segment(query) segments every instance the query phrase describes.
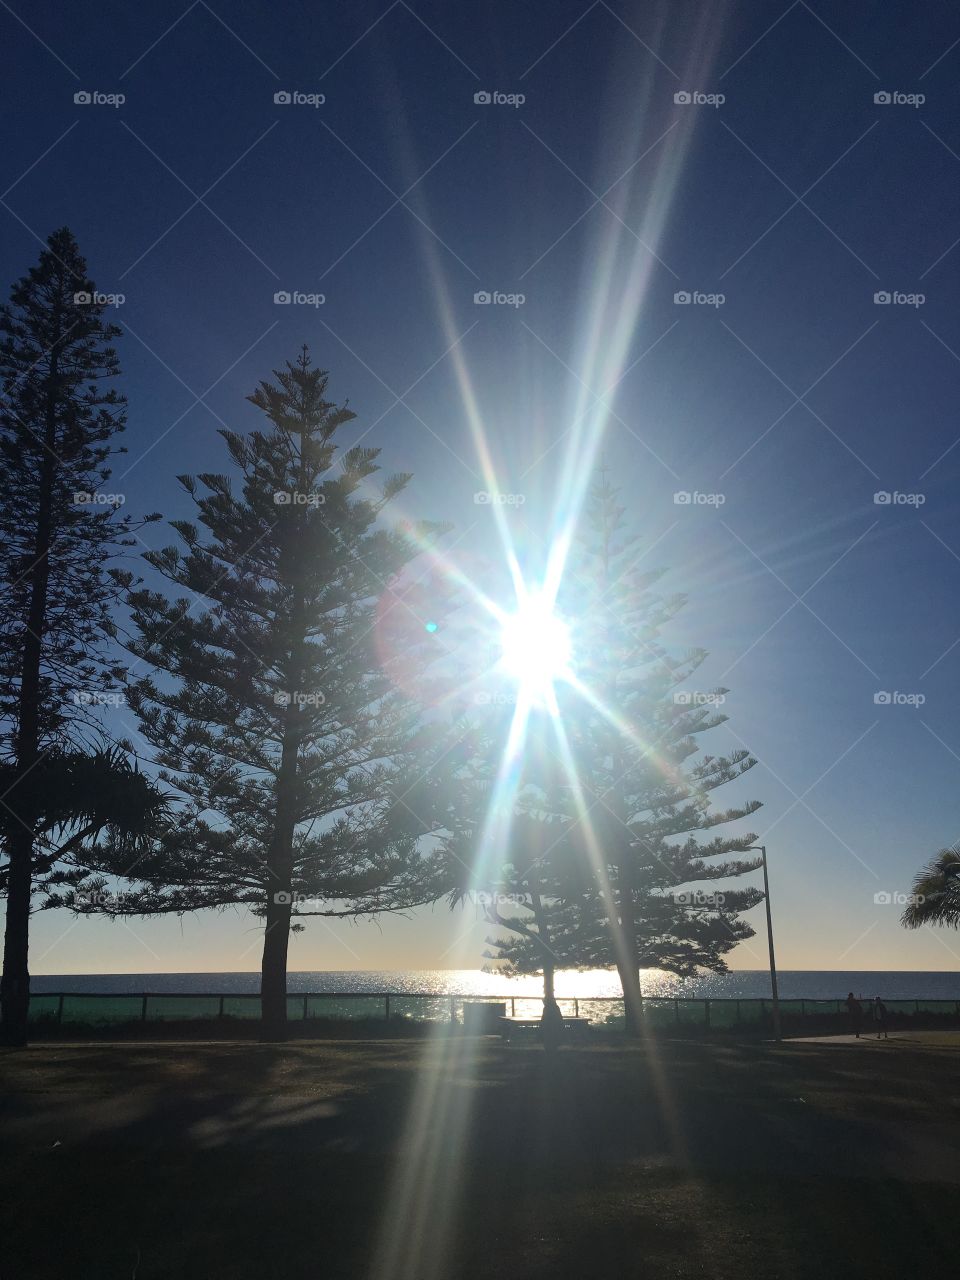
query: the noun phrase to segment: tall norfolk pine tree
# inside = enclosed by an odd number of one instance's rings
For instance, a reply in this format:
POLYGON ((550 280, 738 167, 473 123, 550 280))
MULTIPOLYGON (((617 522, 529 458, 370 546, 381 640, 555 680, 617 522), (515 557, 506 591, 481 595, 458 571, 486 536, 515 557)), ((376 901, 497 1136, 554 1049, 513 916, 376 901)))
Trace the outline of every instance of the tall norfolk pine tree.
POLYGON ((571 835, 571 824, 556 799, 548 799, 557 767, 544 749, 540 729, 545 726, 535 718, 529 722, 509 821, 501 813, 500 830, 510 829, 505 844, 486 849, 480 844, 494 799, 500 754, 509 734, 513 708, 503 711, 493 703, 489 714, 463 738, 450 831, 443 840, 452 906, 474 902, 481 907, 486 920, 515 936, 487 939, 497 950, 485 956, 498 959, 497 972, 543 974, 545 996, 553 996, 555 969, 580 966, 602 918, 592 871, 571 835))
MULTIPOLYGON (((430 827, 418 781, 434 760, 434 734, 422 726, 417 702, 402 692, 434 643, 396 580, 440 526, 421 525, 407 533, 382 527, 378 517, 410 480, 399 474, 374 487, 378 450, 358 447, 338 455, 334 436, 355 414, 326 400, 327 373, 311 368, 305 349, 301 357, 249 397, 271 424, 247 435, 221 431, 242 484, 236 495, 228 476, 209 474, 180 480, 196 505, 198 523, 174 522, 183 546, 146 554, 147 560, 180 591, 175 599, 145 588, 129 597, 136 634, 130 651, 160 674, 132 681, 128 695, 166 781, 183 801, 174 824, 137 865, 138 886, 119 900, 116 911, 141 914, 243 904, 263 917, 262 1004, 265 1034, 282 1036, 286 1018, 286 967, 291 921, 303 915, 354 915, 404 909, 438 897, 435 860, 420 839, 430 827)), ((106 858, 98 870, 114 873, 122 868, 106 858)))
MULTIPOLYGON (((754 931, 738 914, 763 900, 759 889, 715 887, 758 867, 757 859, 737 857, 757 841, 753 833, 701 839, 700 834, 750 815, 760 806, 755 801, 721 812, 710 811, 711 791, 742 776, 756 761, 744 750, 687 764, 698 751, 697 737, 727 719, 717 708, 721 689, 704 699, 694 698, 684 689, 707 655, 700 649, 677 658, 660 644, 659 633, 683 605, 684 597, 661 598, 653 589, 660 574, 642 572, 637 565, 637 540, 623 532, 623 511, 604 477, 593 488, 584 519, 585 528, 571 555, 557 609, 572 620, 576 675, 596 694, 604 710, 587 702, 573 689, 558 686, 560 722, 577 778, 574 786, 557 747, 550 751, 551 726, 537 722, 518 797, 515 839, 489 899, 487 918, 509 932, 492 939, 496 957, 509 972, 544 972, 548 989, 554 967, 617 967, 623 988, 629 1030, 638 1030, 640 1013, 639 970, 650 967, 690 976, 700 968, 723 971, 725 954, 754 931)), ((462 825, 454 853, 466 859, 462 825)))
MULTIPOLYGON (((113 437, 125 427, 124 401, 115 389, 104 388, 120 371, 111 342, 121 331, 107 322, 75 240, 68 229, 53 233, 37 264, 13 287, 10 304, 0 314, 0 587, 0 742, 7 776, 0 827, 8 862, 3 874, 7 895, 3 972, 0 988, 4 1038, 10 1043, 24 1043, 29 996, 29 918, 35 870, 52 866, 40 778, 57 760, 73 777, 78 761, 65 750, 84 714, 82 699, 120 677, 103 644, 113 634, 112 607, 130 581, 129 575, 104 569, 107 558, 132 541, 124 536, 133 526, 114 506, 90 500, 108 479, 113 437)), ((100 756, 109 773, 110 753, 100 756)))

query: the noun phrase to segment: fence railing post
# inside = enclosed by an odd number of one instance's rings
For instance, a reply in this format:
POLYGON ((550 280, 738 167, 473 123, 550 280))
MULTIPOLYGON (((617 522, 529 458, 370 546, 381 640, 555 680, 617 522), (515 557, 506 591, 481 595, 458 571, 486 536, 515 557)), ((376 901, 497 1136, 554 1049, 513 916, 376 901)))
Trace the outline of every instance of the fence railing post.
POLYGON ((451 996, 450 999, 450 1023, 456 1023, 456 1010, 455 997, 451 996))
POLYGON ((710 1000, 706 999, 704 1002, 705 1022, 705 1026, 709 1029, 711 1026, 711 1015, 710 1000))
POLYGON ((515 997, 510 997, 511 1011, 511 1017, 515 1017, 515 997))
POLYGON ((64 1002, 64 996, 61 992, 58 999, 57 1018, 57 1024, 58 1026, 62 1025, 64 1002))
POLYGON ((390 994, 386 992, 385 997, 385 1021, 389 1022, 390 1018, 390 994))
POLYGON ((579 1017, 579 1000, 576 996, 574 999, 575 1011, 575 1016, 579 1017))
POLYGON ((218 1018, 222 1020, 225 1016, 225 998, 222 993, 219 998, 218 1018))
POLYGON ((141 1016, 141 1020, 145 1022, 147 1019, 147 1006, 148 998, 147 994, 142 995, 141 1016))

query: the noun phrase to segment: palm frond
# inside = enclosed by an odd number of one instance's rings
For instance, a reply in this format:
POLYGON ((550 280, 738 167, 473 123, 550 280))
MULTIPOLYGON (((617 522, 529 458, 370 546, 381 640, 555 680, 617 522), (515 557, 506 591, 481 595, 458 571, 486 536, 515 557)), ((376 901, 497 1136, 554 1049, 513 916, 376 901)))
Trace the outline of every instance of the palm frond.
POLYGON ((915 929, 927 925, 943 925, 960 929, 960 850, 953 848, 940 849, 937 855, 921 869, 913 883, 911 899, 900 918, 905 927, 915 929))

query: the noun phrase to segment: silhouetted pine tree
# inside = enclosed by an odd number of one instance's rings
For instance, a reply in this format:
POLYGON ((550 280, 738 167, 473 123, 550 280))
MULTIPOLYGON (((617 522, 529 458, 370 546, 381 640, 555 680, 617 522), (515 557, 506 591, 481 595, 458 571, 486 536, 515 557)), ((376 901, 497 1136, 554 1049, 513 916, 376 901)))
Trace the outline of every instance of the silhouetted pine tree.
POLYGON ((495 950, 483 953, 498 962, 493 971, 511 974, 543 972, 545 997, 553 996, 555 970, 578 967, 582 955, 596 951, 596 935, 604 926, 594 877, 577 843, 570 840, 571 828, 556 788, 563 786, 562 772, 545 741, 554 731, 537 715, 529 723, 522 757, 517 761, 509 815, 502 812, 504 800, 495 790, 502 753, 514 711, 500 712, 495 707, 462 740, 471 744, 461 763, 452 810, 451 829, 444 842, 452 906, 475 904, 489 923, 509 932, 486 940, 495 950), (496 813, 492 825, 487 822, 494 809, 496 813))
POLYGON ((524 788, 518 792, 517 846, 502 873, 503 890, 528 896, 524 909, 489 917, 511 932, 492 939, 496 958, 508 972, 539 972, 548 946, 554 967, 617 967, 624 991, 628 1031, 640 1030, 640 969, 656 968, 687 976, 702 968, 724 971, 726 954, 754 931, 738 914, 763 900, 756 888, 720 889, 715 885, 757 868, 759 860, 724 856, 744 852, 757 840, 753 833, 702 840, 697 835, 754 813, 759 801, 720 812, 710 811, 710 792, 742 776, 756 762, 745 750, 688 763, 699 750, 697 736, 726 720, 714 701, 674 699, 707 657, 703 649, 675 657, 660 644, 659 633, 684 604, 684 597, 661 598, 652 589, 661 573, 642 573, 637 565, 637 539, 623 533, 623 510, 605 476, 591 490, 580 537, 572 551, 556 609, 573 623, 574 671, 599 701, 595 707, 570 686, 558 685, 559 724, 566 748, 548 750, 549 725, 537 724, 539 749, 526 766, 524 788), (575 781, 563 759, 573 762, 575 781))
POLYGON ((49 866, 49 850, 39 837, 43 799, 35 785, 47 752, 64 750, 79 721, 89 720, 92 694, 121 675, 105 644, 114 633, 112 606, 130 580, 129 575, 104 568, 109 557, 132 542, 123 536, 133 527, 113 503, 101 504, 94 497, 111 475, 107 465, 114 436, 124 428, 124 400, 115 389, 102 386, 120 372, 111 341, 121 331, 107 322, 73 235, 65 228, 52 234, 36 265, 12 289, 10 304, 0 312, 0 561, 0 742, 11 779, 3 799, 2 822, 7 898, 3 975, 0 987, 4 1039, 11 1044, 25 1041, 29 995, 28 936, 34 861, 40 857, 49 866))
MULTIPOLYGON (((352 916, 401 910, 440 896, 437 863, 420 838, 434 826, 425 774, 436 761, 443 731, 424 726, 420 704, 408 694, 437 643, 427 628, 422 584, 405 590, 397 578, 441 527, 427 524, 392 531, 378 522, 382 511, 408 485, 409 475, 392 475, 375 491, 378 449, 356 447, 339 454, 334 436, 355 414, 327 400, 327 373, 311 368, 306 349, 297 362, 276 373, 277 386, 263 381, 250 399, 267 417, 271 428, 244 435, 221 431, 242 484, 237 494, 225 474, 180 478, 196 505, 198 523, 174 521, 183 546, 146 554, 146 559, 179 590, 176 599, 144 588, 129 597, 137 636, 129 649, 161 674, 131 683, 128 696, 165 779, 184 801, 174 824, 135 868, 141 881, 116 910, 139 914, 244 905, 263 917, 262 1004, 265 1036, 285 1035, 287 954, 291 921, 307 915, 352 916)), ((99 869, 107 873, 123 869, 106 858, 99 869)))

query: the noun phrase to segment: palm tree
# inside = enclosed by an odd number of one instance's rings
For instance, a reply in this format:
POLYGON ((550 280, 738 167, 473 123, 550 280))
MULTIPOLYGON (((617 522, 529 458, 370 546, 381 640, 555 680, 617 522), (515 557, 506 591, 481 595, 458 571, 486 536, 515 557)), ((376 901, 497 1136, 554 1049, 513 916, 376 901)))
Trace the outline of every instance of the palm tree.
POLYGON ((960 851, 956 848, 944 848, 919 873, 914 881, 911 899, 900 920, 904 926, 915 929, 925 925, 947 925, 960 929, 960 851))
MULTIPOLYGON (((135 861, 147 840, 161 827, 168 814, 168 799, 118 745, 106 745, 89 752, 67 749, 48 751, 29 776, 31 810, 37 817, 32 829, 31 894, 33 911, 64 907, 86 914, 97 909, 107 882, 90 870, 92 859, 95 866, 102 838, 114 850, 135 861)), ((6 805, 0 805, 0 860, 9 853, 9 841, 19 819, 6 805)), ((18 774, 15 762, 3 760, 0 764, 0 794, 4 794, 18 774)), ((5 1042, 16 1045, 26 1044, 26 1022, 9 1032, 4 1026, 5 1042)), ((8 893, 10 861, 0 862, 0 899, 8 893)))

